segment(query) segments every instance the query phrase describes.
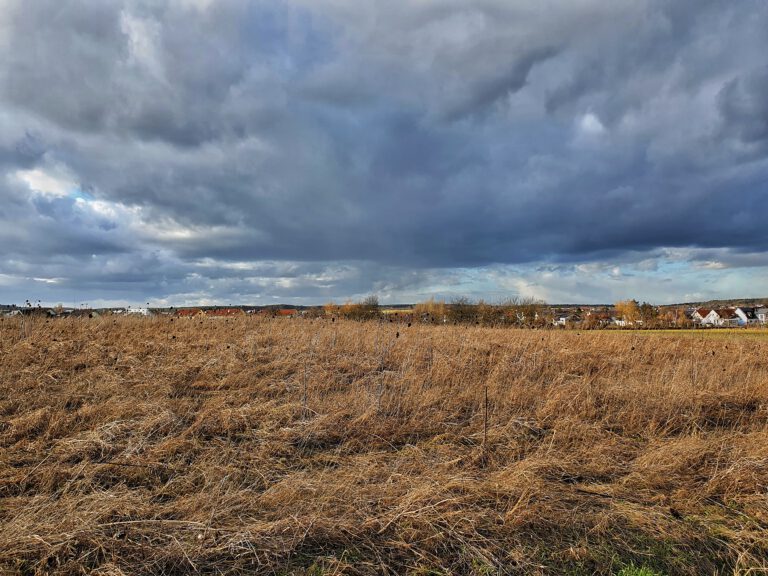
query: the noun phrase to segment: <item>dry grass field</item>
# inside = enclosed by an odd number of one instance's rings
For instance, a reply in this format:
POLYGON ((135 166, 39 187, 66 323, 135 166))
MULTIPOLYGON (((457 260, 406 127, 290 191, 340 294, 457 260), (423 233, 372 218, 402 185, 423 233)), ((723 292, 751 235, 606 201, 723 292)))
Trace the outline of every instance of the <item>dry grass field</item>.
POLYGON ((279 319, 102 319, 37 320, 22 329, 16 318, 0 321, 0 572, 14 574, 481 574, 754 575, 768 573, 768 338, 695 338, 681 335, 503 329, 279 319))

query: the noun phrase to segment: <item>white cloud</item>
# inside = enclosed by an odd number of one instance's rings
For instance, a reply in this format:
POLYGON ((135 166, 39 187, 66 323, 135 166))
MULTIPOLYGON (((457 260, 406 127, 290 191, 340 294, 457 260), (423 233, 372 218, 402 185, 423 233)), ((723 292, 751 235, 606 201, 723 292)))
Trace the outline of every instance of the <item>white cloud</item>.
POLYGON ((66 170, 60 168, 54 172, 39 168, 28 170, 19 170, 15 172, 15 177, 20 180, 30 188, 33 192, 47 196, 58 197, 64 197, 68 196, 76 190, 77 186, 73 179, 68 175, 66 170))
POLYGON ((129 63, 143 68, 158 80, 164 78, 163 66, 158 47, 161 29, 157 22, 151 20, 138 18, 123 10, 120 19, 121 30, 128 37, 129 57, 129 63))
POLYGON ((578 129, 584 134, 590 136, 598 136, 602 135, 606 132, 606 128, 596 115, 590 112, 591 113, 584 114, 578 121, 578 129))
POLYGON ((194 9, 203 12, 207 11, 217 0, 178 0, 178 2, 183 8, 194 9))

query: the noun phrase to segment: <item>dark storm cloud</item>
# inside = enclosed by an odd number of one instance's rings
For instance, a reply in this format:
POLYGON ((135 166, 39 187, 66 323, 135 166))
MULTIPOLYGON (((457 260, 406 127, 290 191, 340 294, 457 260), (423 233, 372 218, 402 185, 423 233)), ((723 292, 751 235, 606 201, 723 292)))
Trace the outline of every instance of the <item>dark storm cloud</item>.
POLYGON ((112 287, 124 292, 201 295, 281 294, 308 299, 363 293, 376 287, 393 293, 418 289, 435 278, 413 270, 528 263, 570 263, 653 254, 661 247, 701 248, 750 253, 768 249, 764 220, 768 175, 768 78, 763 55, 768 52, 768 7, 758 0, 574 2, 430 1, 288 2, 176 0, 13 1, 0 14, 0 235, 0 273, 15 277, 47 276, 62 286, 112 287), (374 271, 381 267, 408 280, 388 283, 374 271))
POLYGON ((72 199, 40 197, 29 199, 24 190, 10 186, 4 189, 0 186, 0 216, 4 224, 0 228, 0 249, 5 258, 19 258, 34 262, 54 254, 76 257, 89 257, 93 254, 112 254, 128 251, 127 242, 111 233, 115 224, 105 219, 81 213, 75 209, 72 199))
POLYGON ((731 134, 747 144, 764 143, 768 142, 768 65, 743 74, 725 84, 719 95, 719 106, 724 122, 725 131, 731 134))

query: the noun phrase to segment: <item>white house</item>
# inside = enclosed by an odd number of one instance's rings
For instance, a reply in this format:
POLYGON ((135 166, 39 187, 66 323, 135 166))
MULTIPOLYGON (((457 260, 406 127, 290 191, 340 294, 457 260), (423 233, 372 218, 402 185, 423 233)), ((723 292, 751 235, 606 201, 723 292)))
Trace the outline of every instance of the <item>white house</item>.
POLYGON ((730 308, 724 308, 711 311, 716 315, 714 325, 723 327, 730 326, 738 326, 740 323, 740 318, 734 309, 730 308))
POLYGON ((760 324, 764 324, 768 323, 768 308, 764 307, 760 307, 755 309, 755 315, 757 319, 760 324))
POLYGON ((739 326, 741 323, 741 318, 734 308, 709 309, 700 308, 695 310, 692 317, 694 321, 702 325, 709 326, 723 327, 732 326, 739 326))
POLYGON ((709 323, 704 319, 708 318, 713 310, 706 308, 698 308, 693 311, 691 316, 691 320, 696 323, 704 325, 709 323))
POLYGON ((758 323, 758 319, 755 312, 755 309, 750 307, 738 307, 734 309, 739 319, 739 325, 745 326, 748 325, 753 325, 758 323))
POLYGON ((148 308, 142 307, 138 307, 140 308, 128 308, 125 313, 135 315, 148 316, 152 315, 152 314, 148 308))

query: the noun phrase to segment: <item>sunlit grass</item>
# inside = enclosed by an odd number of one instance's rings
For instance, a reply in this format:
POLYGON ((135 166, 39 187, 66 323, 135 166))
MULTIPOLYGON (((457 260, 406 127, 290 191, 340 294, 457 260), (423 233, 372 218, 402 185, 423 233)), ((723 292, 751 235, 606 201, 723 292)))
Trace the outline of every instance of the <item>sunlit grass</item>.
POLYGON ((764 328, 701 328, 697 329, 657 329, 625 330, 606 330, 606 332, 613 334, 650 336, 658 335, 671 336, 685 338, 709 338, 716 339, 729 338, 756 338, 761 339, 768 338, 768 329, 764 328))
POLYGON ((624 566, 625 573, 678 575, 759 573, 768 562, 768 339, 743 337, 741 330, 684 332, 537 330, 277 318, 187 319, 106 318, 34 322, 0 321, 0 574, 355 574, 614 574, 624 566))

